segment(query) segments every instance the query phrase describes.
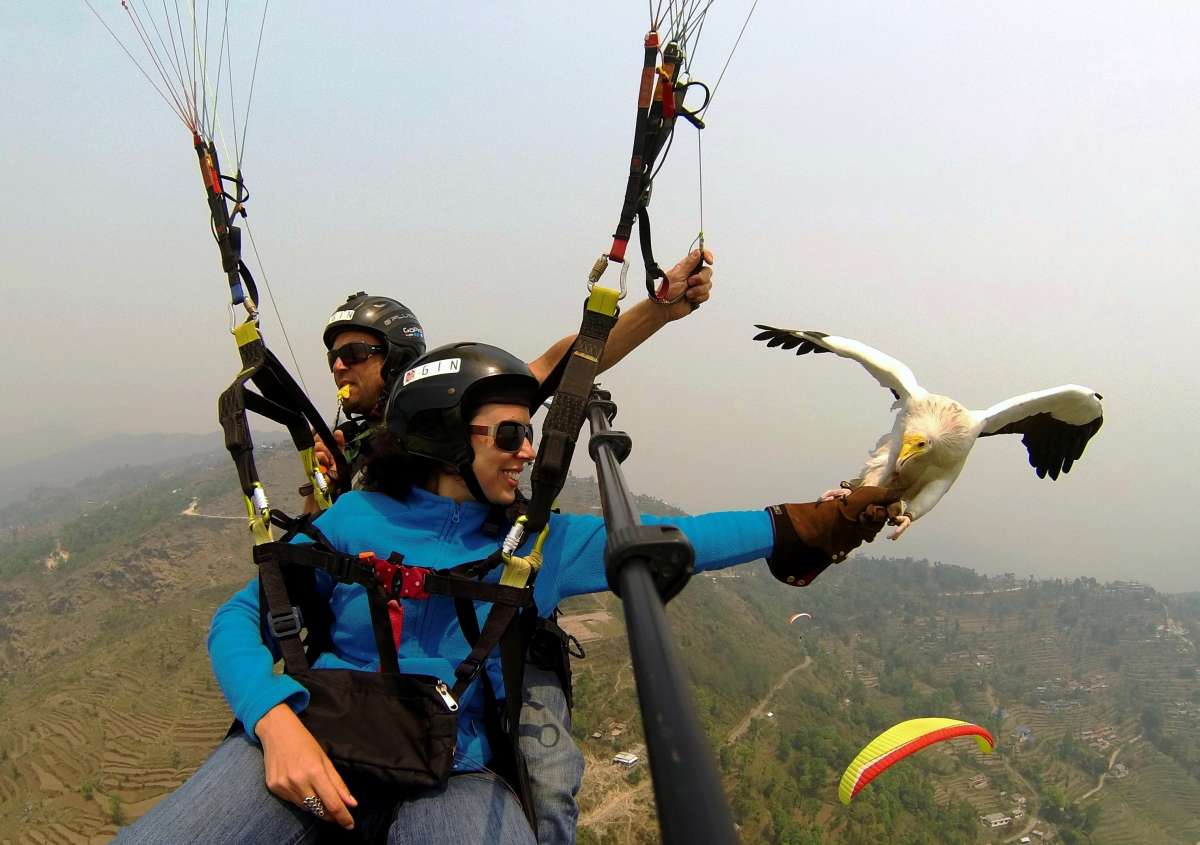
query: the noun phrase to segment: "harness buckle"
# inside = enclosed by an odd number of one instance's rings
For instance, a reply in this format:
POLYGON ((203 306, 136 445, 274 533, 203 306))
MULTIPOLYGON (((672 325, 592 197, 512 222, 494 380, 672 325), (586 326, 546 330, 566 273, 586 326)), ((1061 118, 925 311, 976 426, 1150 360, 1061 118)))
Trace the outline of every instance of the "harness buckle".
POLYGON ((474 680, 478 675, 483 665, 482 661, 470 655, 455 668, 455 676, 461 681, 469 682, 474 680))
POLYGON ((298 635, 303 627, 303 617, 299 607, 291 606, 287 611, 273 612, 268 615, 268 624, 273 635, 278 639, 290 638, 298 635))
POLYGON ((398 571, 402 570, 402 566, 387 560, 380 559, 374 552, 368 551, 359 554, 359 559, 363 567, 374 575, 375 580, 385 595, 391 595, 395 578, 398 571))
POLYGON ((425 584, 426 576, 432 571, 427 568, 419 567, 401 566, 400 571, 401 576, 398 586, 398 597, 414 599, 425 599, 429 597, 425 584))

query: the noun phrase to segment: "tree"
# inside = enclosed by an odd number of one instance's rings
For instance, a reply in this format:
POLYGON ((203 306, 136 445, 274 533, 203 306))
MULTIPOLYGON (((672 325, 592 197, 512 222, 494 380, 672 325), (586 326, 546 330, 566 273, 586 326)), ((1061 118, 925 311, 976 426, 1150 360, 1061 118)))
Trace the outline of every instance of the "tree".
POLYGON ((114 795, 109 798, 109 815, 112 823, 120 827, 125 825, 126 821, 121 800, 118 796, 114 795))

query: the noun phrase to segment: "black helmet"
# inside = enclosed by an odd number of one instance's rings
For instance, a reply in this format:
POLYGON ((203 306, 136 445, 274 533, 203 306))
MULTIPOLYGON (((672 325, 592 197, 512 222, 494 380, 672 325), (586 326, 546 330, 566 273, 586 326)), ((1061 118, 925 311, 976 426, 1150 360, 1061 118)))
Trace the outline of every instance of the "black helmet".
POLYGON ((529 406, 540 385, 524 362, 502 349, 482 343, 464 342, 439 347, 418 359, 393 383, 384 414, 387 430, 397 445, 407 453, 456 467, 476 499, 487 502, 472 471, 474 455, 467 427, 475 410, 483 404, 496 402, 529 406))
POLYGON ((323 340, 327 349, 331 349, 336 335, 344 330, 357 329, 368 331, 380 336, 388 348, 382 372, 385 381, 402 371, 412 361, 423 354, 426 348, 423 329, 413 312, 401 303, 391 298, 370 295, 361 291, 352 295, 330 316, 323 333, 323 340))

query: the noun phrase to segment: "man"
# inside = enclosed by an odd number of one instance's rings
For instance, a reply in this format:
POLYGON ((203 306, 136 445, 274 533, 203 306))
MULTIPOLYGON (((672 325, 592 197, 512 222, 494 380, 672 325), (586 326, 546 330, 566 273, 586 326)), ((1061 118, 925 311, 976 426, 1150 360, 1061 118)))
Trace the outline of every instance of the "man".
MULTIPOLYGON (((413 312, 395 300, 357 293, 331 315, 323 334, 330 365, 348 421, 333 432, 357 478, 371 433, 381 421, 390 381, 425 351, 425 333, 413 312)), ((565 635, 552 620, 543 620, 534 638, 526 667, 519 743, 529 771, 538 824, 539 843, 574 843, 579 810, 575 800, 583 774, 583 756, 571 737, 569 695, 570 670, 565 635)), ((600 366, 601 371, 611 367, 668 323, 688 315, 710 297, 713 255, 694 250, 667 272, 667 299, 679 299, 670 304, 644 299, 623 312, 611 331, 600 366)), ((543 383, 574 344, 574 334, 557 341, 528 365, 538 381, 543 383)), ((332 472, 334 461, 319 439, 315 448, 321 464, 332 472)), ((316 507, 310 495, 305 502, 309 512, 316 507)))

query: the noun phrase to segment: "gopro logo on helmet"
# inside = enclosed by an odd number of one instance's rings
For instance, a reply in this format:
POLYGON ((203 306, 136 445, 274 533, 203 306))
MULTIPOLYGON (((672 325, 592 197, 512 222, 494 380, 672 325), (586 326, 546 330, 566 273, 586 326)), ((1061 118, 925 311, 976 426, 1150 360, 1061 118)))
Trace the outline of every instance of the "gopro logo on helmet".
POLYGON ((407 385, 418 380, 432 376, 458 373, 461 368, 461 358, 451 358, 432 362, 424 365, 407 370, 404 374, 402 384, 407 385))
POLYGON ((340 310, 335 312, 334 312, 327 322, 327 325, 336 322, 346 320, 352 320, 355 314, 355 310, 340 310))

